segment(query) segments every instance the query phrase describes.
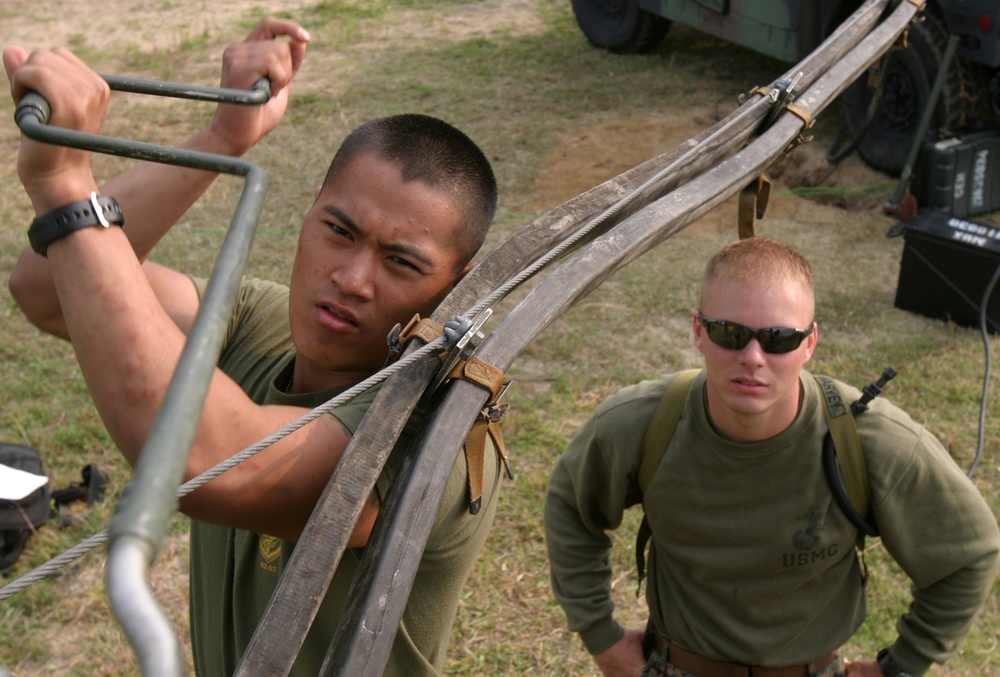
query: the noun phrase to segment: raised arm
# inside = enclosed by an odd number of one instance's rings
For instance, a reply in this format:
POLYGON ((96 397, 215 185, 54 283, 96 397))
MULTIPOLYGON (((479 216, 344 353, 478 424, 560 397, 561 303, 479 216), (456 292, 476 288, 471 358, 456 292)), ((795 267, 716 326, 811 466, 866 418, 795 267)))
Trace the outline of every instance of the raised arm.
MULTIPOLYGON (((295 22, 267 17, 242 42, 229 47, 224 54, 221 85, 228 88, 248 89, 263 75, 270 79, 273 96, 263 106, 220 105, 211 123, 181 146, 186 149, 234 156, 242 155, 279 124, 287 106, 290 85, 304 58, 309 34, 295 22)), ((217 175, 212 172, 152 163, 139 163, 109 181, 97 192, 115 197, 122 209, 128 227, 126 234, 137 257, 143 262, 159 241, 213 182, 217 175)), ((22 254, 8 282, 12 293, 29 320, 44 331, 64 338, 68 337, 47 261, 28 248, 22 254)), ((169 314, 184 331, 188 330, 197 310, 198 297, 185 275, 149 264, 150 281, 169 314)), ((23 49, 12 47, 4 51, 4 62, 15 101, 19 100, 29 87, 23 83, 30 73, 15 81, 11 75, 24 65, 40 74, 47 65, 82 66, 71 53, 61 50, 35 53, 32 64, 23 49)), ((72 201, 57 193, 51 196, 38 195, 40 200, 50 200, 57 206, 72 201)), ((69 185, 53 182, 69 195, 80 191, 69 185)), ((35 203, 37 214, 47 210, 35 203)), ((101 83, 92 80, 91 86, 101 88, 101 83)))
MULTIPOLYGON (((184 333, 160 298, 163 268, 148 276, 139 257, 172 225, 139 203, 159 169, 148 167, 110 184, 125 202, 131 242, 121 228, 84 227, 51 242, 44 258, 32 254, 20 272, 48 285, 60 312, 60 321, 72 343, 93 400, 111 436, 127 460, 135 464, 158 411, 185 341, 184 333)), ((186 513, 203 520, 296 540, 350 436, 334 418, 326 415, 188 496, 181 505, 186 513)), ((31 89, 39 92, 52 106, 51 124, 91 132, 100 131, 109 97, 105 82, 66 50, 43 50, 26 57, 22 49, 6 49, 4 59, 15 100, 31 89)), ((305 410, 296 407, 255 405, 231 379, 217 369, 214 373, 186 474, 192 477, 299 417, 305 410)), ((87 152, 22 140, 17 171, 37 214, 86 198, 97 189, 87 152)), ((226 82, 255 80, 255 75, 267 74, 276 86, 275 107, 258 117, 242 112, 219 111, 230 132, 229 141, 257 139, 275 125, 284 106, 288 81, 301 59, 301 50, 296 59, 281 60, 255 71, 227 72, 226 82)), ((359 522, 351 546, 365 543, 378 506, 370 503, 359 522)), ((170 180, 186 188, 185 201, 202 190, 200 179, 184 179, 179 172, 170 180)), ((237 47, 250 50, 278 43, 272 40, 237 47)), ((273 22, 264 22, 262 31, 273 37, 273 22)), ((223 138, 219 128, 200 140, 223 138)))

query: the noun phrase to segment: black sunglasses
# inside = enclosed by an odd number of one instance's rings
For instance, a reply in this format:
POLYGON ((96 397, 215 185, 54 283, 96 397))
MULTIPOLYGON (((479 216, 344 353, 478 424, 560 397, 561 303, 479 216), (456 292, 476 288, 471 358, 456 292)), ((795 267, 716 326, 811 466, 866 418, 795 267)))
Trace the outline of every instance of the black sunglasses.
POLYGON ((742 350, 752 339, 756 339, 765 353, 774 354, 783 354, 796 350, 800 345, 814 330, 815 322, 811 323, 806 329, 799 329, 778 327, 755 329, 733 322, 724 320, 709 320, 699 311, 698 318, 712 343, 729 350, 742 350))

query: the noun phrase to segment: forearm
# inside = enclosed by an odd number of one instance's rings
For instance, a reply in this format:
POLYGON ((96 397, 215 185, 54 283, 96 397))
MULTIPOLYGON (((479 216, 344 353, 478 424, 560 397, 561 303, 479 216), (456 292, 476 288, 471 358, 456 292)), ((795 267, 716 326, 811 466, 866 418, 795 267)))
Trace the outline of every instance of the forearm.
POLYGON ((913 603, 898 624, 899 637, 890 648, 890 652, 899 664, 919 675, 924 673, 932 663, 944 663, 958 648, 966 636, 991 589, 996 573, 996 554, 987 554, 951 575, 927 587, 915 589, 913 603))
POLYGON ((561 476, 557 465, 547 493, 544 512, 545 533, 550 563, 553 594, 566 613, 569 629, 579 633, 590 653, 598 653, 608 648, 621 638, 624 630, 612 620, 613 603, 610 592, 611 571, 610 564, 611 541, 605 533, 588 529, 581 516, 565 476, 561 476))
POLYGON ((170 379, 185 338, 161 308, 120 228, 86 228, 53 242, 48 251, 52 285, 61 308, 67 335, 72 342, 83 375, 99 412, 112 437, 130 463, 134 464, 170 379))
MULTIPOLYGON (((125 233, 137 258, 142 262, 161 239, 208 188, 217 176, 214 172, 144 162, 113 178, 100 188, 100 194, 114 197, 122 208, 126 224, 125 233)), ((10 292, 27 318, 41 330, 64 339, 69 339, 48 260, 27 248, 22 253, 9 279, 10 292)), ((244 150, 233 146, 208 128, 181 146, 186 149, 219 154, 237 154, 244 150)), ((54 198, 36 206, 40 213, 59 206, 54 198)), ((67 192, 66 202, 72 201, 67 192)), ((83 193, 79 188, 74 193, 83 193)))
MULTIPOLYGON (((54 242, 48 250, 55 284, 80 367, 97 409, 114 442, 129 463, 136 465, 161 407, 186 338, 163 309, 120 229, 86 228, 54 242)), ((350 438, 333 417, 323 416, 204 486, 183 500, 184 511, 201 520, 266 533, 291 540, 297 539, 350 438)), ((215 368, 184 477, 193 478, 301 416, 306 411, 297 407, 255 405, 235 382, 215 368)), ((378 509, 378 501, 368 501, 352 538, 353 545, 364 545, 378 509)))

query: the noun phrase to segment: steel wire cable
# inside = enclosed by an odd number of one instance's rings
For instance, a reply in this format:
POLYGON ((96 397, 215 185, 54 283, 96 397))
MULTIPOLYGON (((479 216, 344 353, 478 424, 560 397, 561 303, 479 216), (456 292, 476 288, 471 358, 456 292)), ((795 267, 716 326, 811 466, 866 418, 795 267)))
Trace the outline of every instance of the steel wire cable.
POLYGON ((473 318, 486 309, 494 305, 521 284, 557 258, 561 256, 597 227, 616 215, 633 202, 644 196, 660 181, 685 163, 701 149, 723 134, 763 105, 773 105, 777 98, 777 90, 772 90, 769 96, 764 96, 746 107, 746 109, 700 143, 686 152, 652 177, 594 218, 585 226, 563 241, 518 274, 514 276, 466 313, 464 317, 473 318))
MULTIPOLYGON (((440 346, 444 342, 444 338, 438 338, 323 404, 315 408, 271 434, 184 483, 177 489, 177 499, 186 496, 215 478, 301 428, 322 415, 343 404, 378 384, 440 346)), ((105 528, 0 589, 0 601, 7 599, 29 587, 36 582, 52 576, 96 547, 107 542, 109 537, 108 529, 105 528)))
MULTIPOLYGON (((689 150, 593 219, 518 274, 514 276, 461 316, 470 320, 504 298, 512 291, 571 248, 596 228, 648 193, 657 183, 684 164, 701 149, 726 132, 762 105, 772 105, 776 99, 766 95, 751 105, 698 145, 689 150)), ((438 338, 307 413, 278 430, 181 485, 175 494, 178 499, 188 495, 208 482, 300 429, 309 423, 385 380, 443 344, 444 338, 438 338)), ((0 602, 30 587, 36 582, 55 575, 60 570, 108 540, 108 529, 104 529, 67 550, 0 589, 0 602)))
POLYGON ((999 265, 986 286, 980 306, 980 316, 979 314, 981 337, 984 345, 985 363, 978 427, 976 452, 968 470, 967 475, 971 478, 978 466, 984 452, 987 402, 992 370, 992 354, 988 329, 988 305, 995 287, 1000 279, 1000 267, 999 265))

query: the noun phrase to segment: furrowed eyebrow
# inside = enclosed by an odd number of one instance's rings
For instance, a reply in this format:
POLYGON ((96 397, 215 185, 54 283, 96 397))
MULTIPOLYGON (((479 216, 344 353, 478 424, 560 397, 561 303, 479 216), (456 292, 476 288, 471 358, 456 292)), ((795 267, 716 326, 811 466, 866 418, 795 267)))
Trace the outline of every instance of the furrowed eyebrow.
MULTIPOLYGON (((410 245, 402 243, 388 243, 381 246, 383 249, 408 256, 428 267, 433 267, 434 263, 421 251, 410 245)), ((346 228, 356 234, 364 237, 366 233, 351 217, 338 207, 332 205, 328 205, 323 208, 330 216, 338 221, 346 228)))
POLYGON ((329 215, 342 223, 346 227, 353 232, 361 235, 365 234, 362 230, 354 221, 354 220, 343 211, 335 206, 328 205, 323 208, 329 215))

